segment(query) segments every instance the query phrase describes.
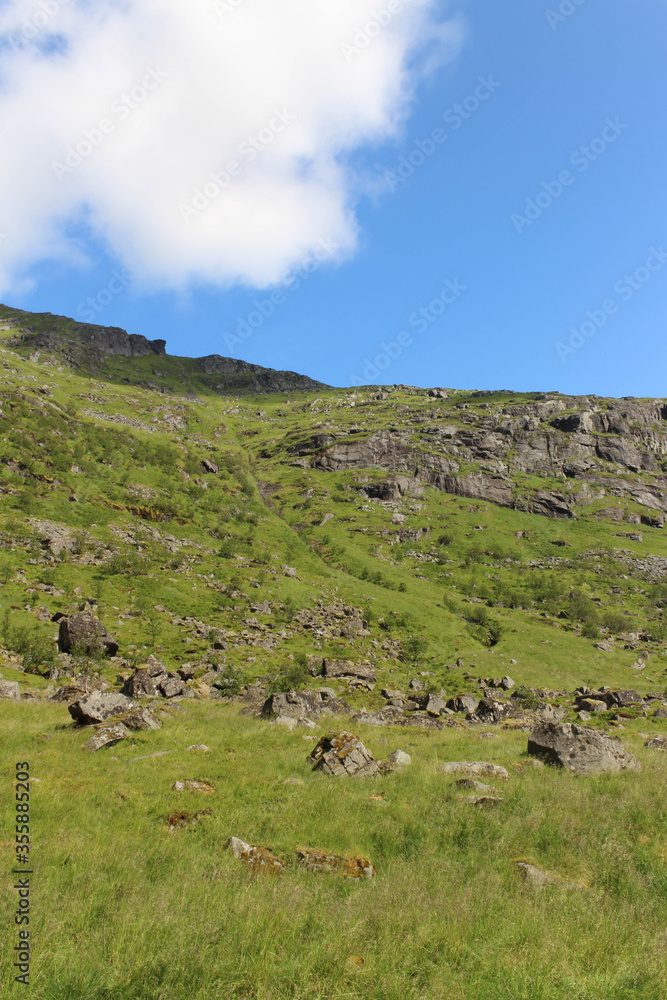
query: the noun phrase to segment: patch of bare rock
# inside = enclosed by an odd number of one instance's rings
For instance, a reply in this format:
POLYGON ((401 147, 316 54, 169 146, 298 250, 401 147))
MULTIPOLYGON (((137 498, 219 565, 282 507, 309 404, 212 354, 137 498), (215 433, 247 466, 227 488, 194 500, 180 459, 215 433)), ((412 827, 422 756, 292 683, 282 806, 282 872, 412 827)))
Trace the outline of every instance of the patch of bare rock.
POLYGON ((629 771, 637 771, 641 769, 640 762, 617 741, 593 729, 567 723, 545 723, 539 725, 531 732, 528 742, 528 752, 550 763, 567 769, 574 773, 583 775, 629 771))

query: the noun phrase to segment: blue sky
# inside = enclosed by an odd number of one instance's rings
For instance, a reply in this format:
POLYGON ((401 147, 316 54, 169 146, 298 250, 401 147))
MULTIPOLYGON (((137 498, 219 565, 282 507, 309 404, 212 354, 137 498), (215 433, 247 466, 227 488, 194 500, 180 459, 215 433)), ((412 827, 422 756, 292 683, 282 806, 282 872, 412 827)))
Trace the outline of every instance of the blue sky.
POLYGON ((188 290, 151 292, 113 274, 126 275, 125 266, 102 241, 77 228, 76 237, 92 257, 89 266, 42 262, 31 266, 32 288, 3 294, 3 300, 21 308, 69 315, 167 340, 168 353, 195 356, 217 353, 280 369, 297 370, 331 384, 378 383, 645 396, 665 396, 667 295, 667 205, 665 195, 667 115, 667 4, 661 0, 586 0, 582 3, 527 0, 502 5, 471 1, 455 7, 465 18, 465 38, 457 56, 422 79, 398 138, 360 147, 347 159, 358 180, 354 204, 359 230, 359 247, 342 262, 323 261, 270 300, 270 288, 216 287, 210 282, 188 290))

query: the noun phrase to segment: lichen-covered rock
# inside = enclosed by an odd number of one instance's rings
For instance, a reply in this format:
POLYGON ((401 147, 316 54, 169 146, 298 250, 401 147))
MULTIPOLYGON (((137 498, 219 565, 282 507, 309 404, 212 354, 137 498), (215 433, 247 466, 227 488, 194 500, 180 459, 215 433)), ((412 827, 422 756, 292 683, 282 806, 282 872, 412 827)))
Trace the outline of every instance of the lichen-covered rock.
POLYGON ((18 700, 20 697, 20 690, 18 682, 11 681, 0 680, 0 698, 18 700))
POLYGON ((142 669, 137 669, 125 682, 122 689, 122 693, 127 696, 136 700, 141 698, 148 697, 154 698, 159 694, 155 683, 148 670, 144 668, 142 669))
POLYGON ((138 708, 137 703, 121 694, 95 691, 68 706, 69 713, 76 722, 82 725, 91 725, 103 722, 112 717, 129 713, 138 708))
POLYGON ((528 742, 528 752, 553 764, 564 767, 576 774, 590 774, 626 771, 637 771, 641 769, 640 762, 617 741, 593 729, 567 723, 544 723, 539 725, 531 732, 528 742))
POLYGON ((374 666, 369 663, 355 663, 345 660, 324 660, 324 676, 329 678, 348 677, 353 677, 375 683, 377 679, 377 672, 374 666))
POLYGON ((469 778, 490 777, 500 780, 509 780, 509 774, 505 767, 486 762, 446 762, 439 765, 438 770, 444 773, 469 778))
POLYGON ((83 745, 83 749, 92 751, 96 751, 108 745, 112 745, 126 738, 128 734, 128 730, 121 722, 113 725, 98 728, 94 735, 83 745))
POLYGON ((235 837, 230 837, 224 846, 231 851, 234 857, 242 861, 250 870, 273 874, 280 873, 286 869, 286 864, 271 851, 267 848, 251 845, 235 837))
POLYGON ((319 770, 333 776, 374 776, 379 773, 378 766, 372 755, 355 735, 344 731, 337 734, 323 736, 307 759, 313 763, 313 770, 319 770))
POLYGON ((317 873, 339 873, 346 877, 357 878, 371 878, 375 873, 374 867, 368 859, 360 856, 346 856, 335 854, 312 848, 297 848, 296 853, 299 864, 309 871, 317 873))
POLYGON ((161 723, 155 714, 148 708, 137 708, 136 710, 123 717, 123 722, 126 727, 134 731, 143 731, 156 730, 161 728, 161 723))
POLYGON ((98 618, 90 612, 85 611, 76 613, 66 618, 60 619, 58 645, 60 652, 69 653, 78 648, 84 649, 88 655, 103 653, 112 657, 117 654, 119 647, 118 642, 108 633, 106 628, 98 618))

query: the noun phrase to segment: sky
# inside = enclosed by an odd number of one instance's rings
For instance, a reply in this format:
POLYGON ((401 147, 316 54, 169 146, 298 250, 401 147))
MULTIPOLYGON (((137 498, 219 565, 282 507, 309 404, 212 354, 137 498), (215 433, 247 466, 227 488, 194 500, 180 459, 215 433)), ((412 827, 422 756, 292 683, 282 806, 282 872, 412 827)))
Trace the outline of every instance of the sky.
POLYGON ((451 0, 161 0, 0 0, 0 301, 23 309, 58 314, 166 340, 169 354, 200 356, 215 353, 305 374, 331 385, 393 384, 642 397, 666 395, 667 245, 667 0, 451 0))

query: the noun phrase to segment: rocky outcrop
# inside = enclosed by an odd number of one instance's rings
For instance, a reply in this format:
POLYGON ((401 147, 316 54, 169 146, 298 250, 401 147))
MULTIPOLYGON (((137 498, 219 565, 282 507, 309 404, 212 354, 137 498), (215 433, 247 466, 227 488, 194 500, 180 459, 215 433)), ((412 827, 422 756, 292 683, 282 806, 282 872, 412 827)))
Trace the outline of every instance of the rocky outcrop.
POLYGON ((236 359, 214 355, 196 359, 193 365, 206 376, 227 376, 223 381, 212 379, 211 386, 220 393, 226 393, 237 391, 258 392, 317 391, 329 387, 325 384, 291 371, 278 371, 236 359))
POLYGON ((574 773, 583 775, 614 772, 640 770, 641 766, 636 758, 622 747, 619 742, 595 730, 573 724, 545 723, 537 726, 531 733, 528 742, 528 752, 553 764, 566 768, 574 773))
POLYGON ((121 694, 95 691, 70 705, 68 710, 73 719, 80 725, 93 725, 104 722, 108 719, 135 711, 138 707, 134 701, 121 694))
POLYGON ((321 771, 329 775, 338 777, 347 776, 357 776, 368 777, 377 775, 379 771, 378 765, 373 756, 355 735, 344 731, 334 735, 323 736, 307 759, 313 764, 313 770, 321 771))

